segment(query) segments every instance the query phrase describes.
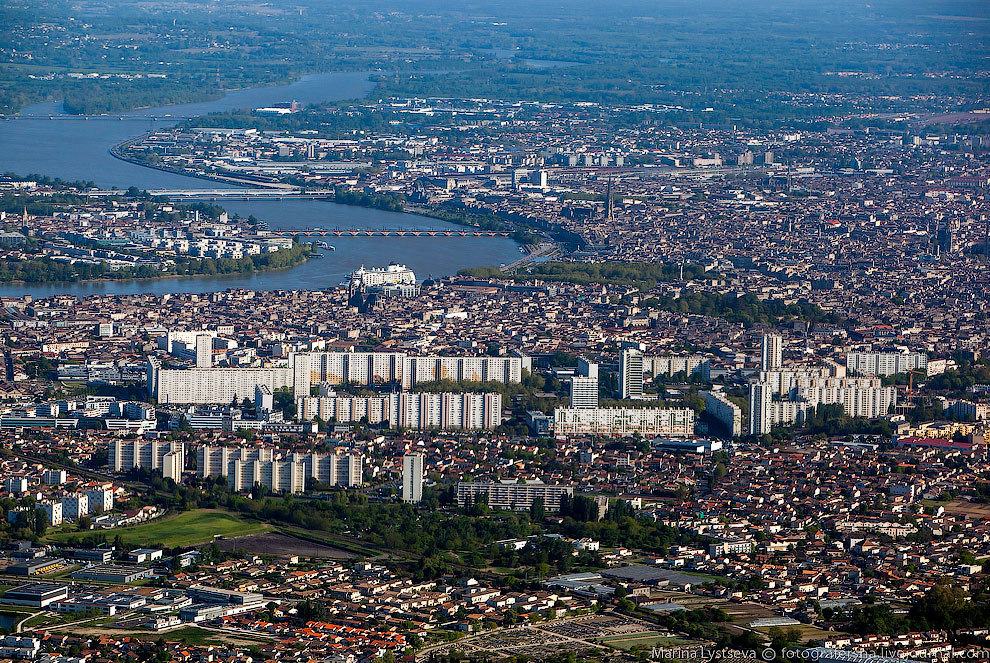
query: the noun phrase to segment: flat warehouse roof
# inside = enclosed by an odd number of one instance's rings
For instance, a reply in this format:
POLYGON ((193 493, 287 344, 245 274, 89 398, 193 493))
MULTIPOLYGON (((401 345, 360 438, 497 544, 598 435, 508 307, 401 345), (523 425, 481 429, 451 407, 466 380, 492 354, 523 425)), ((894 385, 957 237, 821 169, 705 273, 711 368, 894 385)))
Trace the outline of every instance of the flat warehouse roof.
POLYGON ((33 583, 9 588, 4 595, 5 598, 16 598, 32 596, 40 596, 67 591, 69 586, 50 583, 33 583))

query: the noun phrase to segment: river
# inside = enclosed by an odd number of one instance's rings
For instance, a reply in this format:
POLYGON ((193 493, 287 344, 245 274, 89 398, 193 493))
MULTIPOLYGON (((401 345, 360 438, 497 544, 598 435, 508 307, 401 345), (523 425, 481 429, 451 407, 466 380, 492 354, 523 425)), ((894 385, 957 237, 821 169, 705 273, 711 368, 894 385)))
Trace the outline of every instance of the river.
MULTIPOLYGON (((375 86, 364 73, 332 73, 309 75, 290 85, 233 91, 216 101, 137 110, 112 116, 128 119, 80 119, 65 115, 59 103, 38 104, 22 110, 23 115, 42 115, 46 118, 0 121, 0 172, 37 173, 69 180, 91 180, 101 187, 178 188, 226 188, 230 185, 155 170, 113 158, 107 150, 114 145, 152 129, 176 123, 161 116, 187 117, 240 108, 253 108, 293 100, 304 104, 360 98, 370 93, 375 86)), ((30 296, 151 293, 210 292, 231 288, 270 289, 317 289, 335 286, 350 272, 361 266, 382 266, 395 262, 407 264, 420 277, 449 275, 464 267, 511 262, 520 256, 517 244, 506 238, 399 237, 359 238, 328 238, 336 250, 285 271, 263 273, 162 279, 41 284, 0 284, 0 297, 30 296)), ((265 220, 271 228, 457 228, 451 224, 413 215, 306 200, 223 203, 230 212, 265 220)))

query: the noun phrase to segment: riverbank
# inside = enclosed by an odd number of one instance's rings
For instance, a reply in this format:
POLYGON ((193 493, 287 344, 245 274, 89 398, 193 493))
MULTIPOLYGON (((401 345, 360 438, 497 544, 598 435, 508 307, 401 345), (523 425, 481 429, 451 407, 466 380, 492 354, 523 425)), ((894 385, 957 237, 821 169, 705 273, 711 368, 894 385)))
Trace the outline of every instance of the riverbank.
POLYGON ((139 136, 116 144, 108 148, 108 153, 116 159, 139 166, 172 174, 206 180, 245 188, 255 186, 276 189, 287 188, 284 184, 250 180, 240 180, 236 178, 204 173, 194 174, 179 168, 175 168, 162 164, 152 164, 128 155, 122 150, 148 137, 151 132, 147 132, 139 136))
MULTIPOLYGON (((253 266, 249 269, 223 269, 229 263, 222 263, 211 271, 207 265, 214 264, 218 261, 232 261, 236 259, 221 259, 205 258, 197 260, 198 264, 213 261, 197 267, 200 271, 181 273, 132 274, 114 275, 85 278, 66 279, 50 278, 27 279, 3 278, 5 268, 0 262, 0 284, 9 285, 23 284, 33 286, 55 284, 69 284, 126 281, 154 281, 158 280, 191 278, 216 275, 220 276, 285 271, 306 262, 312 256, 310 246, 303 244, 294 244, 291 249, 284 249, 273 253, 246 257, 239 260, 250 260, 253 266), (273 257, 278 264, 270 267, 273 257)), ((50 268, 67 268, 64 264, 50 261, 50 268)))
MULTIPOLYGON (((534 246, 542 240, 541 236, 527 227, 518 227, 525 218, 517 214, 515 219, 482 210, 456 209, 440 206, 432 207, 407 203, 404 196, 392 194, 369 194, 337 187, 324 199, 335 204, 398 212, 441 221, 468 228, 513 232, 511 239, 521 246, 534 246)), ((152 164, 127 154, 126 149, 147 137, 147 133, 120 143, 110 148, 109 153, 117 159, 140 166, 187 177, 246 187, 257 186, 274 189, 293 185, 283 182, 276 183, 265 181, 241 180, 228 176, 172 167, 162 164, 152 164)), ((561 229, 553 229, 554 234, 561 229)))
MULTIPOLYGON (((21 173, 41 173, 67 181, 94 180, 100 189, 177 190, 244 187, 239 183, 196 178, 114 158, 108 148, 134 139, 137 135, 176 124, 175 116, 194 117, 241 108, 259 108, 289 101, 310 104, 365 97, 374 87, 367 73, 341 73, 304 76, 297 84, 281 87, 246 89, 231 93, 222 99, 206 103, 138 111, 127 114, 128 121, 91 121, 64 114, 56 103, 40 104, 24 112, 34 118, 0 123, 0 142, 9 148, 0 157, 0 170, 21 173)), ((334 287, 359 267, 401 262, 424 278, 454 275, 459 269, 487 264, 509 263, 519 258, 519 246, 510 239, 498 237, 409 236, 335 237, 336 251, 287 269, 235 274, 172 275, 141 279, 106 279, 52 283, 0 282, 0 296, 18 298, 29 295, 38 299, 63 294, 79 297, 149 294, 224 292, 233 289, 260 290, 318 290, 334 287)), ((262 218, 273 231, 339 227, 366 230, 435 228, 456 229, 460 224, 435 221, 414 213, 402 213, 355 205, 329 204, 323 200, 298 200, 287 196, 280 200, 225 200, 220 204, 232 216, 262 218)))

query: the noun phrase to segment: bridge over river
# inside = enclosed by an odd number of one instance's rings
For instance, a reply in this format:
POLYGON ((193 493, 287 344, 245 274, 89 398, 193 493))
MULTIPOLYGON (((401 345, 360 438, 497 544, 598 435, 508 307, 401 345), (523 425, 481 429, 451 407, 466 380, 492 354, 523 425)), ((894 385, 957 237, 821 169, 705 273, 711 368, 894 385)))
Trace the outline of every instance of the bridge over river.
POLYGON ((0 119, 7 120, 36 120, 69 121, 83 120, 88 121, 138 121, 146 123, 152 121, 172 121, 179 122, 194 119, 195 116, 185 116, 165 114, 157 115, 85 115, 63 114, 15 114, 11 115, 0 115, 0 119))
POLYGON ((488 230, 439 228, 425 229, 396 229, 381 228, 377 229, 328 229, 288 230, 280 229, 271 233, 284 236, 300 236, 304 238, 331 237, 508 237, 512 235, 511 231, 496 231, 488 230))
MULTIPOLYGON (((158 197, 165 197, 175 201, 247 201, 296 199, 301 200, 326 199, 333 197, 333 192, 328 190, 304 191, 298 188, 290 187, 280 188, 275 186, 263 188, 196 189, 148 189, 147 194, 158 197)), ((103 197, 119 196, 124 192, 118 189, 89 191, 88 195, 103 197)))

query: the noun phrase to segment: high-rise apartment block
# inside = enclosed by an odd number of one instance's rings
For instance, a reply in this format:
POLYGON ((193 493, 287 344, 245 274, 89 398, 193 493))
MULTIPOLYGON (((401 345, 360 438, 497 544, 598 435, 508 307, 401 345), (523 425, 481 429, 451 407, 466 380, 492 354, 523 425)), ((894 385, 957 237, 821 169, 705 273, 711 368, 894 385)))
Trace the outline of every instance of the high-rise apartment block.
POLYGON ((197 473, 202 477, 226 476, 231 490, 242 491, 249 490, 257 483, 274 492, 287 493, 300 493, 306 491, 307 479, 326 485, 353 487, 361 485, 363 481, 363 457, 354 453, 332 454, 319 454, 285 453, 281 450, 268 447, 225 447, 205 445, 197 450, 197 473))
POLYGON ((803 423, 809 408, 833 404, 841 405, 846 416, 876 418, 886 415, 897 402, 897 391, 895 387, 884 387, 879 378, 842 378, 814 375, 813 369, 802 375, 795 371, 772 371, 760 374, 760 378, 750 385, 750 433, 758 435, 769 433, 776 424, 803 423))
POLYGON ((284 387, 292 388, 295 398, 310 396, 314 384, 373 386, 381 384, 393 384, 405 389, 427 382, 438 381, 519 383, 522 378, 522 371, 529 366, 528 357, 409 357, 405 353, 385 352, 314 352, 292 353, 277 366, 238 368, 206 368, 205 341, 204 349, 196 368, 182 369, 165 369, 158 358, 149 357, 146 366, 147 389, 159 403, 180 404, 227 404, 235 399, 254 398, 256 386, 264 386, 273 392, 284 387))
POLYGON ((622 399, 630 399, 637 400, 643 398, 644 373, 643 364, 643 355, 639 350, 631 349, 624 349, 620 355, 619 377, 620 381, 620 395, 622 399))
POLYGON ((528 510, 538 498, 542 501, 547 512, 559 512, 563 495, 573 497, 574 490, 572 486, 549 484, 536 480, 529 480, 523 483, 512 480, 503 480, 496 482, 458 482, 456 490, 456 498, 458 506, 463 506, 469 502, 476 503, 483 500, 492 508, 520 510, 528 510))
POLYGON ((630 436, 637 433, 646 437, 681 437, 693 435, 695 420, 694 410, 687 408, 558 408, 554 412, 554 427, 555 435, 560 438, 576 435, 630 436))
POLYGON ((491 429, 501 425, 502 407, 502 396, 497 393, 401 393, 384 396, 362 396, 334 395, 299 398, 297 402, 298 417, 305 420, 317 418, 327 421, 346 422, 358 422, 367 417, 368 423, 375 424, 387 422, 393 427, 416 429, 458 430, 491 429))
POLYGON ((860 375, 885 377, 914 370, 922 370, 927 368, 928 358, 925 353, 911 352, 851 352, 846 357, 846 366, 849 371, 860 375))
POLYGON ((578 375, 574 376, 569 379, 570 389, 570 407, 575 408, 597 408, 599 401, 599 385, 597 377, 586 377, 578 375))
POLYGON ((184 445, 180 442, 170 442, 166 441, 137 439, 129 440, 116 438, 111 441, 109 451, 109 464, 112 471, 117 472, 126 472, 135 468, 142 468, 162 471, 163 475, 176 481, 181 481, 181 470, 184 465, 184 445), (171 453, 175 453, 170 458, 167 464, 164 458, 171 453), (178 459, 178 474, 175 473, 177 460, 178 459))
POLYGON ((411 503, 418 503, 422 501, 422 491, 424 475, 424 454, 414 453, 404 455, 402 467, 402 498, 404 502, 411 503))
POLYGON ((783 342, 781 336, 767 333, 763 335, 761 345, 761 370, 766 371, 770 371, 779 370, 783 364, 783 342))
POLYGON ((742 433, 742 409, 733 402, 721 391, 705 391, 701 393, 706 402, 706 411, 721 423, 731 437, 739 437, 742 433))

